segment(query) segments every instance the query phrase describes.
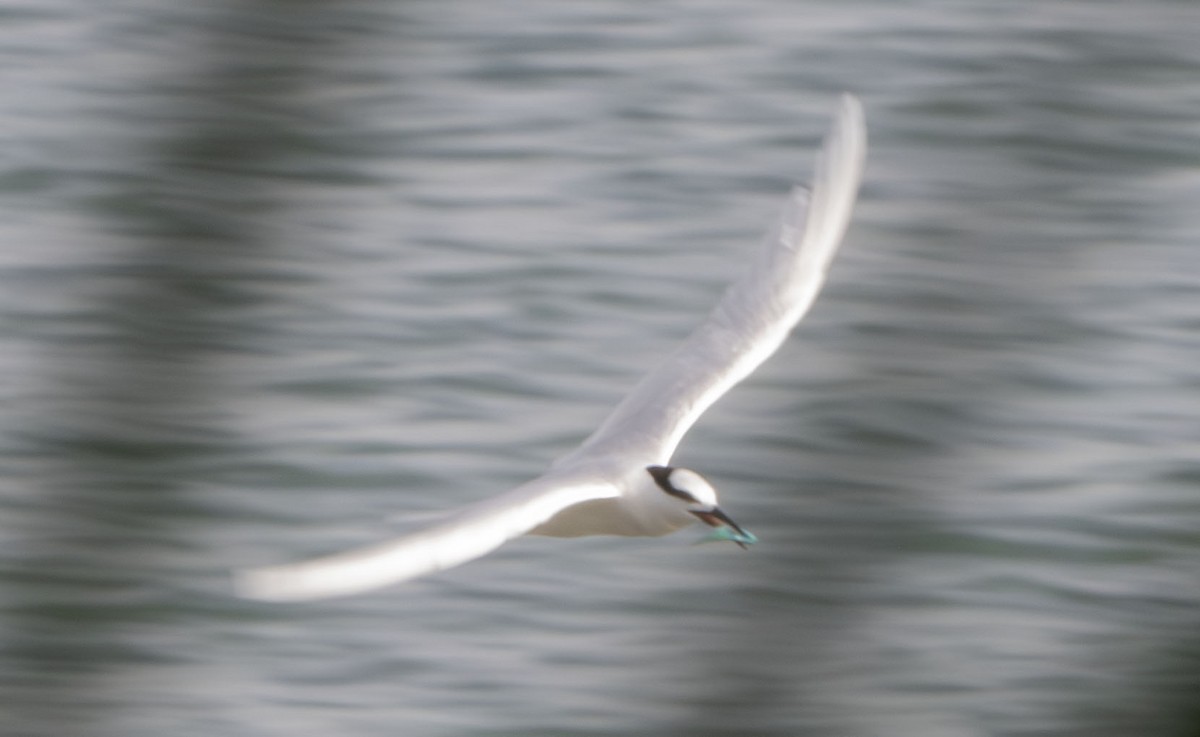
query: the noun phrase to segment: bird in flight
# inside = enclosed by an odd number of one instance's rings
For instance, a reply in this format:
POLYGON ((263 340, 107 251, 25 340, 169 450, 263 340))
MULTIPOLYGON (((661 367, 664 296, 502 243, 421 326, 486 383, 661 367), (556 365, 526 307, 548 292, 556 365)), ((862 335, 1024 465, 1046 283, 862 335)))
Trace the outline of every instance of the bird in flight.
POLYGON ((826 272, 845 232, 858 191, 866 152, 866 134, 861 104, 851 95, 843 95, 816 162, 811 188, 794 187, 773 230, 745 274, 731 284, 709 316, 673 353, 640 381, 603 422, 578 448, 553 463, 543 475, 504 494, 464 507, 435 524, 398 539, 296 563, 241 570, 234 574, 235 591, 247 598, 270 601, 295 601, 347 595, 367 591, 457 566, 491 552, 513 538, 527 534, 566 537, 590 535, 662 536, 698 521, 713 528, 712 539, 730 540, 744 547, 757 540, 720 509, 714 487, 695 471, 670 465, 671 456, 689 428, 719 398, 773 354, 810 307, 824 283, 826 272))

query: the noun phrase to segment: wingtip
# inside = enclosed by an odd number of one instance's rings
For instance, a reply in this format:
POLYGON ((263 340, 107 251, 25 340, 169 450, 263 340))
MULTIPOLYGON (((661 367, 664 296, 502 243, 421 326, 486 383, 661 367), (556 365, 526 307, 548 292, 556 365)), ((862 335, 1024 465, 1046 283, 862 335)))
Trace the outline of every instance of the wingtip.
POLYGON ((865 113, 863 104, 856 96, 845 91, 840 97, 835 125, 837 129, 843 131, 843 135, 847 135, 852 137, 857 148, 865 155, 866 145, 866 136, 865 113))
POLYGON ((231 574, 232 590, 235 596, 248 600, 279 603, 304 601, 348 595, 356 590, 352 587, 339 586, 325 578, 314 575, 299 565, 234 570, 231 574))
POLYGON ((859 98, 851 92, 842 92, 839 97, 839 108, 844 111, 848 111, 852 113, 856 113, 861 117, 863 111, 863 107, 859 98))
POLYGON ((858 150, 860 156, 865 153, 866 145, 866 131, 864 107, 859 98, 848 92, 844 92, 840 95, 834 121, 829 138, 836 136, 843 139, 858 150))
POLYGON ((287 586, 281 586, 279 578, 271 573, 270 569, 243 569, 232 571, 230 577, 231 588, 236 597, 249 600, 264 601, 280 601, 295 600, 299 598, 295 594, 287 595, 287 586))
POLYGON ((806 224, 806 239, 811 238, 824 244, 825 260, 832 257, 840 242, 851 216, 865 166, 867 136, 863 106, 856 96, 844 92, 840 97, 835 116, 818 157, 812 181, 811 201, 806 224))

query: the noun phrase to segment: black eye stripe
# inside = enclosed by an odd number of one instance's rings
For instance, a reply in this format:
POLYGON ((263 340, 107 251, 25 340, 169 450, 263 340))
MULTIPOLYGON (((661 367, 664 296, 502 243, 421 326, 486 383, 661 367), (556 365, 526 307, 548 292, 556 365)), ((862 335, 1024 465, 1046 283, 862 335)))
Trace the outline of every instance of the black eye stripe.
POLYGON ((669 477, 672 470, 670 467, 662 466, 650 466, 646 469, 651 475, 660 489, 669 494, 689 503, 699 503, 699 500, 691 493, 673 486, 670 482, 669 477))
POLYGON ((663 490, 667 492, 667 493, 690 503, 699 503, 699 500, 690 493, 689 492, 672 487, 663 490))

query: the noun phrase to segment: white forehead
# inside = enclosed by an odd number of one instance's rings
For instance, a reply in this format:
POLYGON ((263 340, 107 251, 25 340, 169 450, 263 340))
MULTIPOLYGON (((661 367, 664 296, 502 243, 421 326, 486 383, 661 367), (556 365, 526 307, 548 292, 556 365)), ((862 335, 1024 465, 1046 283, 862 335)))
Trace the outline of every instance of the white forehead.
POLYGON ((699 501, 706 504, 715 505, 717 501, 716 492, 710 483, 699 474, 686 468, 674 468, 669 476, 669 483, 675 488, 688 492, 699 501))

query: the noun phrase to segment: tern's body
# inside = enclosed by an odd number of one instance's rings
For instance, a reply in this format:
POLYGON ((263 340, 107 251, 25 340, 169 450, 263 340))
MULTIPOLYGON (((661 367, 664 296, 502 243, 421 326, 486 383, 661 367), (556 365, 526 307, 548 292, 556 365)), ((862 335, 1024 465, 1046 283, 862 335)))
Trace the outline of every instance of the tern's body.
POLYGON ((567 537, 590 535, 660 536, 699 520, 726 533, 723 537, 744 546, 755 540, 719 509, 715 489, 697 473, 667 465, 683 435, 709 406, 771 355, 814 301, 846 227, 857 193, 865 152, 865 131, 859 102, 845 95, 818 161, 811 191, 795 188, 765 246, 743 276, 732 284, 706 321, 659 366, 648 374, 579 448, 555 462, 544 475, 509 492, 464 508, 440 523, 398 540, 300 563, 244 571, 237 576, 239 593, 256 599, 299 600, 359 592, 455 566, 482 555, 523 533, 567 537))

